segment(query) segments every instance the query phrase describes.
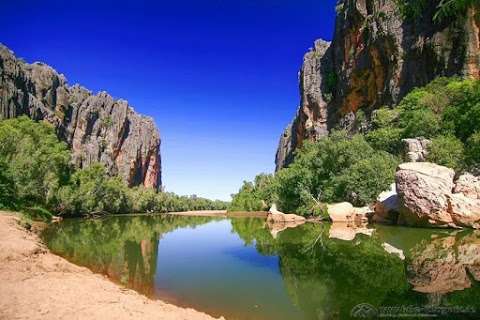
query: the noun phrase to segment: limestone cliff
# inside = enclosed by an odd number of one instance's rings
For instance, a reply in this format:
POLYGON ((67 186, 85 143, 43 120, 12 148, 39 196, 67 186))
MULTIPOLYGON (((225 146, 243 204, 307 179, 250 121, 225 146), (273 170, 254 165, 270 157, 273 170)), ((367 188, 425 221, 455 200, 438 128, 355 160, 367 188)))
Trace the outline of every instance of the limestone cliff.
POLYGON ((331 44, 318 40, 313 48, 305 56, 300 75, 300 106, 296 116, 281 138, 276 158, 277 170, 289 164, 292 160, 295 149, 301 146, 304 140, 315 140, 325 135, 333 128, 338 127, 353 131, 359 130, 355 122, 359 109, 368 118, 375 109, 384 105, 395 106, 413 87, 425 85, 436 77, 460 75, 480 78, 480 9, 478 5, 470 7, 463 17, 446 19, 440 22, 433 22, 433 17, 438 1, 428 1, 427 6, 420 16, 413 18, 405 18, 402 14, 397 0, 340 0, 337 5, 337 15, 334 36, 331 44))
POLYGON ((49 66, 42 63, 27 64, 19 59, 5 46, 0 45, 0 119, 9 118, 26 115, 35 120, 44 120, 54 125, 58 136, 68 144, 72 151, 72 160, 77 167, 82 168, 94 162, 103 162, 111 175, 119 175, 131 186, 140 185, 156 188, 161 186, 160 136, 152 118, 139 115, 125 100, 116 100, 104 91, 95 95, 79 85, 69 86, 65 77, 49 66))

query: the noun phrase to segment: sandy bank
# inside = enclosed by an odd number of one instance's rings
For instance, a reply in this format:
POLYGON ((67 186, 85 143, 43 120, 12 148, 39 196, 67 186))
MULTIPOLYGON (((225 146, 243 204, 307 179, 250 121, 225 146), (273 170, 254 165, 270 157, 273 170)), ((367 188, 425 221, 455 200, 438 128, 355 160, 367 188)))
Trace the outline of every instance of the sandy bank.
POLYGON ((123 288, 111 282, 103 276, 95 274, 85 268, 77 266, 49 252, 36 235, 23 229, 18 223, 18 218, 12 214, 0 212, 0 319, 155 319, 168 320, 191 319, 195 320, 214 319, 207 315, 194 310, 181 308, 159 301, 150 300, 134 291, 123 288))

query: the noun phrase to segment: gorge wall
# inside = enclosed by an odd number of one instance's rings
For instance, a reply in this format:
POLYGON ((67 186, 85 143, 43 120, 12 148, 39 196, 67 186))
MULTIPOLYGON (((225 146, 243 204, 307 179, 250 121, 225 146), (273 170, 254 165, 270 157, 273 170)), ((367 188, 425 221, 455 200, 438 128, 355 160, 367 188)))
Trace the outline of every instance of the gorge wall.
POLYGON ((440 22, 432 22, 439 1, 428 1, 420 16, 407 18, 402 14, 398 0, 339 0, 336 9, 337 13, 334 37, 331 43, 321 40, 316 41, 314 47, 305 56, 299 76, 300 88, 300 105, 294 119, 281 136, 276 156, 276 170, 280 169, 292 162, 294 151, 301 146, 305 140, 315 140, 327 135, 332 128, 342 128, 352 132, 361 131, 356 120, 360 116, 369 118, 373 110, 385 105, 394 106, 414 87, 422 86, 439 76, 452 76, 456 75, 480 78, 480 8, 478 4, 469 8, 464 16, 445 19, 440 22))
POLYGON ((72 161, 79 169, 95 162, 102 162, 110 174, 120 176, 130 186, 143 185, 147 187, 159 188, 161 184, 160 136, 153 119, 137 114, 126 100, 115 100, 107 92, 100 92, 95 95, 86 89, 78 85, 69 86, 65 77, 49 66, 41 63, 28 64, 19 59, 6 47, 0 44, 0 119, 12 118, 25 115, 35 120, 44 120, 54 125, 59 138, 67 143, 72 151, 72 161))

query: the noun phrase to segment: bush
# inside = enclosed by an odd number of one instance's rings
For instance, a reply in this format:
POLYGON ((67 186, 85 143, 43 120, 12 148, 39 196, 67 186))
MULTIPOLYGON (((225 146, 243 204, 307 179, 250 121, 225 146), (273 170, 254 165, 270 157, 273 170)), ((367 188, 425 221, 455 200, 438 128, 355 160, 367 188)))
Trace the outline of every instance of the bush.
POLYGON ((2 200, 21 206, 43 205, 47 207, 54 207, 57 200, 56 196, 58 190, 68 179, 70 171, 70 154, 65 143, 59 142, 52 126, 44 122, 35 122, 25 117, 0 121, 0 157, 3 163, 3 171, 0 183, 11 191, 15 190, 15 195, 8 200, 2 200))
POLYGON ((365 137, 368 142, 374 149, 386 151, 393 154, 399 154, 402 149, 402 145, 401 141, 403 134, 403 129, 397 128, 385 127, 387 128, 382 128, 368 132, 365 137))
POLYGON ((374 150, 366 141, 362 135, 356 135, 350 138, 344 131, 334 131, 330 136, 313 143, 308 143, 299 151, 294 162, 287 168, 280 170, 275 177, 278 203, 281 210, 294 212, 305 215, 314 213, 314 208, 321 208, 323 203, 349 200, 353 201, 358 205, 365 205, 376 197, 378 193, 386 189, 393 181, 395 168, 398 160, 385 152, 374 150))
POLYGON ((467 161, 469 165, 476 165, 480 164, 480 131, 477 131, 471 135, 467 141, 466 151, 466 155, 467 161))
POLYGON ((391 155, 385 152, 375 154, 369 158, 362 160, 350 167, 348 171, 334 179, 334 183, 336 187, 337 198, 346 199, 355 205, 360 206, 373 202, 381 192, 387 190, 392 182, 399 161, 391 155))
POLYGON ((125 213, 130 211, 129 200, 127 193, 127 186, 117 177, 112 178, 108 176, 104 167, 101 163, 96 163, 86 168, 79 170, 72 175, 71 183, 63 188, 60 192, 60 212, 70 214, 109 213, 115 214, 118 213, 125 213))
POLYGON ((464 146, 460 140, 452 136, 440 136, 435 138, 434 138, 428 148, 429 153, 426 160, 432 162, 457 170, 461 170, 464 166, 465 162, 464 146))
POLYGON ((260 174, 255 177, 254 183, 245 181, 238 193, 232 196, 232 201, 228 209, 230 211, 257 211, 268 210, 269 206, 274 202, 275 193, 274 188, 274 179, 272 175, 264 174, 260 174))

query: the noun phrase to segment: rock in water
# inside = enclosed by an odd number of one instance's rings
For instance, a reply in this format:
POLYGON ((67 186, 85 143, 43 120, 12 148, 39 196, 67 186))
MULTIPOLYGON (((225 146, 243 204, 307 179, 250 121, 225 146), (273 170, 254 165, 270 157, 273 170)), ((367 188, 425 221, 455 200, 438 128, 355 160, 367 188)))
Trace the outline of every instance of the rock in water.
POLYGON ((424 162, 422 163, 404 163, 399 166, 395 176, 396 184, 400 206, 400 212, 399 223, 408 225, 419 226, 464 227, 480 228, 480 205, 479 194, 475 192, 476 184, 466 185, 466 181, 473 181, 476 177, 464 176, 457 179, 457 186, 454 182, 454 170, 431 163, 424 162))
POLYGON ((343 202, 341 203, 331 204, 327 205, 327 211, 332 222, 348 222, 353 221, 354 209, 353 205, 351 203, 347 202, 343 202))
POLYGON ((303 140, 315 140, 324 136, 333 128, 337 126, 353 131, 362 131, 365 125, 359 123, 358 111, 362 110, 364 115, 368 115, 374 110, 385 105, 395 105, 413 88, 425 85, 438 76, 452 76, 457 75, 480 78, 480 22, 478 18, 479 5, 472 5, 465 16, 459 19, 450 19, 442 23, 431 22, 438 1, 427 1, 421 17, 417 19, 406 19, 401 12, 398 0, 369 1, 363 0, 344 0, 338 2, 334 37, 331 44, 324 41, 316 41, 314 47, 305 56, 303 65, 300 72, 300 91, 301 101, 295 118, 281 137, 276 156, 276 169, 281 169, 293 161, 295 150, 303 145, 303 140))
POLYGON ((374 211, 373 222, 392 224, 396 224, 397 223, 399 207, 398 202, 398 196, 396 190, 396 186, 394 182, 390 187, 390 190, 382 192, 377 198, 374 207, 374 211))
POLYGON ((397 193, 399 198, 401 215, 400 219, 404 219, 404 223, 408 225, 425 225, 448 226, 453 226, 453 221, 451 216, 448 212, 449 197, 454 186, 453 181, 454 175, 454 171, 449 168, 426 162, 412 162, 400 164, 395 175, 397 193))
POLYGON ((273 204, 268 213, 267 220, 267 222, 271 224, 276 223, 300 222, 302 223, 306 221, 305 217, 300 216, 293 214, 286 214, 277 210, 277 208, 275 204, 273 204))
POLYGON ((16 58, 11 50, 0 44, 0 119, 12 118, 25 115, 35 120, 44 120, 55 126, 58 137, 69 145, 72 151, 73 163, 81 169, 95 162, 103 162, 110 175, 119 175, 130 186, 143 185, 147 187, 159 188, 161 183, 160 136, 153 119, 137 114, 126 100, 116 100, 104 91, 94 95, 86 89, 77 85, 69 86, 65 77, 43 63, 28 64, 16 58))

